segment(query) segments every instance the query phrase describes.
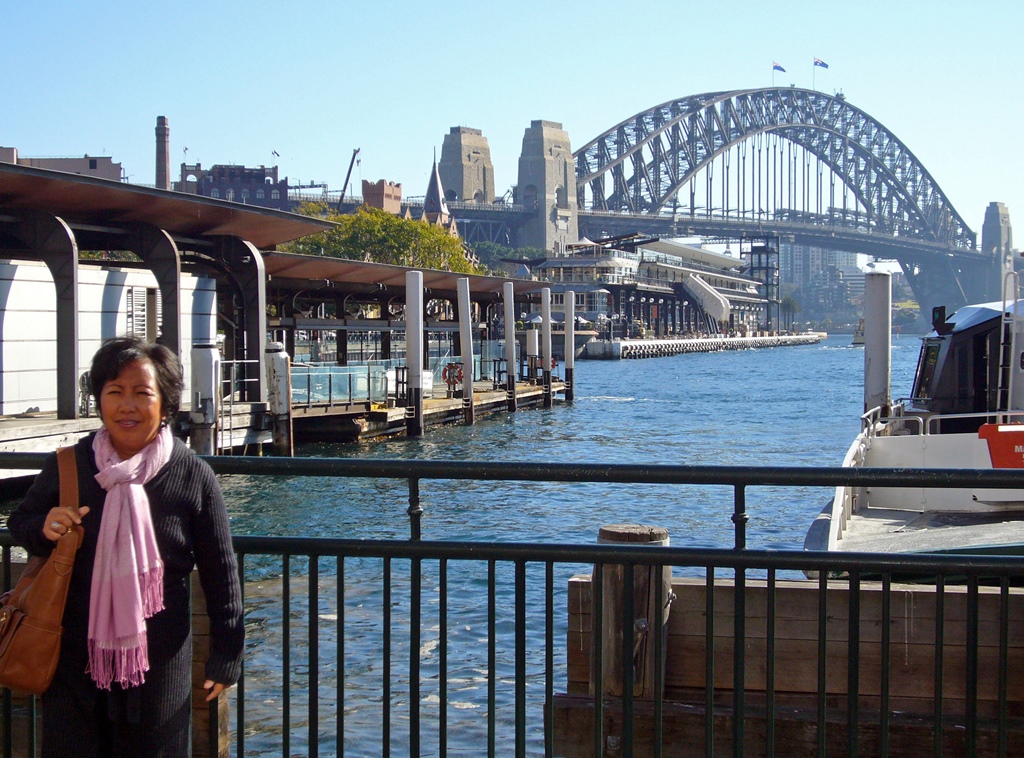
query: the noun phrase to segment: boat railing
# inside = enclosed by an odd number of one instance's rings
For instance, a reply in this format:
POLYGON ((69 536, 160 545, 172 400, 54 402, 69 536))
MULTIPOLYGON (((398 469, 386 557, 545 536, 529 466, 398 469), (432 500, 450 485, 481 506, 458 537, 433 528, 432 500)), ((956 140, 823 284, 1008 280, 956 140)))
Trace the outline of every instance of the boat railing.
POLYGON ((1003 424, 1024 423, 1024 411, 993 411, 977 413, 939 414, 920 415, 907 409, 913 407, 910 400, 902 399, 896 401, 889 407, 876 407, 861 415, 861 429, 866 438, 885 436, 902 435, 935 435, 943 433, 942 426, 944 422, 973 420, 979 423, 996 423, 1003 424))

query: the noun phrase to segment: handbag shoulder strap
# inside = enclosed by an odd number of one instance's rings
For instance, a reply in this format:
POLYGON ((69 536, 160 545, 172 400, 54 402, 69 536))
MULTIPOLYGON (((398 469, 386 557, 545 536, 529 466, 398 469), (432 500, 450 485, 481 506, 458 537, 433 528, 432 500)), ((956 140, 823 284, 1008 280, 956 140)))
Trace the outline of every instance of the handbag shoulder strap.
POLYGON ((57 449, 57 453, 60 487, 60 501, 61 507, 70 508, 77 516, 79 500, 79 493, 77 469, 77 464, 74 446, 68 446, 57 449))

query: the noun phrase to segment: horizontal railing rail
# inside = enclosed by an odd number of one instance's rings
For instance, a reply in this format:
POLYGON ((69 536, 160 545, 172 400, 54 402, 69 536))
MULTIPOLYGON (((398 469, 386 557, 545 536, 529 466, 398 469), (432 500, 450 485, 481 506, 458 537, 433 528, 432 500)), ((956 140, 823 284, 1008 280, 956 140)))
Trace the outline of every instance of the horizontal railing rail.
MULTIPOLYGON (((601 755, 614 746, 622 754, 675 755, 674 698, 665 696, 666 673, 655 665, 655 695, 648 699, 633 696, 636 617, 643 602, 633 591, 634 577, 652 567, 671 566, 706 586, 703 659, 704 692, 685 702, 699 711, 705 731, 688 745, 695 753, 783 754, 779 736, 793 707, 782 700, 777 595, 783 578, 808 586, 814 607, 817 685, 803 706, 804 727, 813 724, 812 752, 833 754, 837 738, 852 757, 868 744, 887 755, 903 723, 896 684, 906 641, 893 636, 894 583, 916 579, 930 586, 934 619, 917 610, 934 643, 925 752, 976 755, 980 746, 996 745, 993 754, 1012 755, 1024 736, 1017 721, 1024 700, 1007 674, 1024 656, 1017 640, 1024 564, 1017 558, 987 556, 883 555, 745 549, 745 489, 752 486, 1024 487, 1024 471, 801 468, 215 457, 207 459, 219 474, 393 478, 409 480, 410 540, 353 540, 237 535, 234 542, 245 581, 247 652, 243 678, 232 695, 233 755, 445 754, 458 751, 492 755, 601 755), (424 479, 721 485, 734 488, 736 549, 426 541, 419 540, 419 482, 424 479), (592 651, 617 638, 620 647, 622 696, 583 694, 589 716, 577 722, 566 715, 569 658, 581 652, 568 644, 585 633, 592 651), (620 629, 596 623, 572 630, 568 579, 593 572, 588 617, 603 619, 602 581, 609 566, 624 566, 620 629), (759 626, 763 649, 750 646, 748 592, 755 581, 766 599, 759 626), (868 587, 881 593, 881 620, 862 618, 862 594, 868 587), (749 698, 751 672, 764 672, 764 686, 749 698), (942 611, 960 603, 965 598, 962 616, 942 611), (763 725, 747 733, 747 717, 763 725), (834 671, 839 646, 842 672, 834 671)), ((675 642, 666 632, 665 608, 657 604, 652 639, 655 660, 662 660, 675 642)), ((39 468, 43 455, 2 453, 0 468, 39 468)), ((13 705, 4 694, 5 755, 13 755, 13 705)), ((595 655, 589 667, 590 682, 604 682, 603 656, 595 655)), ((2 533, 4 580, 9 583, 10 536, 2 533)), ((655 598, 664 590, 661 571, 652 571, 655 598)))

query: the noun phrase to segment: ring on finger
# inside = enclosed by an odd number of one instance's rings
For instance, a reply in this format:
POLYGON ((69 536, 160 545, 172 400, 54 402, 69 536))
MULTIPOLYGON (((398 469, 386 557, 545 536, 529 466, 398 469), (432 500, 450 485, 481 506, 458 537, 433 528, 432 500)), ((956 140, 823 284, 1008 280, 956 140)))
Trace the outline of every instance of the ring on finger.
POLYGON ((52 522, 51 522, 50 526, 52 530, 56 531, 60 526, 61 528, 61 523, 56 521, 52 522))

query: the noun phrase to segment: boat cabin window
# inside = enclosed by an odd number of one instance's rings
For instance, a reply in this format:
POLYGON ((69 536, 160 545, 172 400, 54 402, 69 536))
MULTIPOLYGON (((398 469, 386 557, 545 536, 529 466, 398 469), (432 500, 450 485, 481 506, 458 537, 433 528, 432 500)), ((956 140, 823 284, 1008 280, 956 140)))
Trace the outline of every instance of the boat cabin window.
POLYGON ((920 355, 913 390, 913 398, 918 399, 928 399, 932 397, 932 386, 940 350, 940 344, 936 342, 924 342, 920 355))

